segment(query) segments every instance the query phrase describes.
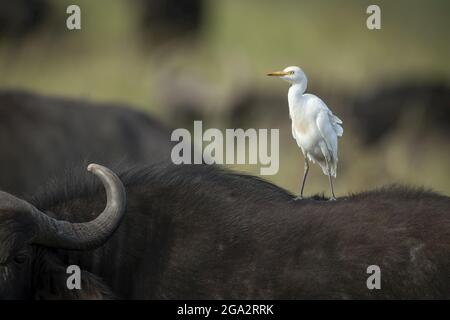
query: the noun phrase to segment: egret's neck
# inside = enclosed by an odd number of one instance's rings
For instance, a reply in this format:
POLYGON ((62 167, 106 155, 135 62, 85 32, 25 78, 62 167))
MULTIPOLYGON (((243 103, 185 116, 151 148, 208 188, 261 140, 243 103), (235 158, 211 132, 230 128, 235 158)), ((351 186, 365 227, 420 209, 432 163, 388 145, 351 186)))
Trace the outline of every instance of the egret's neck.
POLYGON ((296 95, 301 95, 305 93, 306 89, 306 82, 302 82, 300 83, 296 83, 292 84, 290 88, 289 87, 289 92, 291 92, 296 95))
POLYGON ((299 106, 299 101, 306 90, 306 83, 295 83, 297 84, 292 84, 288 92, 288 101, 291 117, 292 119, 292 114, 294 106, 299 106))

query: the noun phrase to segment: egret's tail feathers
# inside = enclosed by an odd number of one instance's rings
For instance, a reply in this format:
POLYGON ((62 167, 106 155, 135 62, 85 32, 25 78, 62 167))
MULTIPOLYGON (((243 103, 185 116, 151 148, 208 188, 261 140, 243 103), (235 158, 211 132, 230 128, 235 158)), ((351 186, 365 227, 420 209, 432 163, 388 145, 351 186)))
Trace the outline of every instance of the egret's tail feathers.
POLYGON ((337 136, 339 136, 339 137, 343 135, 343 131, 344 131, 342 127, 343 126, 338 125, 340 124, 336 124, 334 125, 334 129, 335 131, 337 136))
POLYGON ((342 124, 344 122, 342 120, 335 115, 333 115, 334 121, 339 124, 342 124))
POLYGON ((341 125, 343 123, 341 119, 334 115, 332 115, 332 117, 334 121, 332 121, 334 130, 337 136, 342 136, 343 134, 343 129, 341 125))

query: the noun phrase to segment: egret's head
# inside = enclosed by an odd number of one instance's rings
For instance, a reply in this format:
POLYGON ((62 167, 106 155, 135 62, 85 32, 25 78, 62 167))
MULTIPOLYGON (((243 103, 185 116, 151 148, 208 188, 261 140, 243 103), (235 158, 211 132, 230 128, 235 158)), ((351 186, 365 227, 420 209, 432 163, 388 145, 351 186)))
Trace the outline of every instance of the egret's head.
POLYGON ((306 89, 307 80, 306 76, 302 69, 296 66, 289 66, 282 71, 278 71, 269 73, 266 75, 271 76, 277 76, 284 80, 285 80, 292 84, 303 84, 306 89))

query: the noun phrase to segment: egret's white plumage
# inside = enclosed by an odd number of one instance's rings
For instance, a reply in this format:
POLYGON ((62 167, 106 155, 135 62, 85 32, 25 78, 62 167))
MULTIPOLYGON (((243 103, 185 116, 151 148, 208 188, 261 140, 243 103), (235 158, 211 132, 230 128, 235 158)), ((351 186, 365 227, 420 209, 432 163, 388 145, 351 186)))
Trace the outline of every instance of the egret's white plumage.
POLYGON ((338 137, 343 135, 342 121, 336 117, 320 98, 312 94, 305 94, 307 83, 307 79, 305 73, 298 67, 292 66, 286 68, 282 71, 269 73, 270 76, 278 76, 292 84, 288 92, 289 115, 292 121, 292 134, 305 157, 305 171, 300 196, 303 197, 303 190, 309 167, 307 161, 316 162, 320 165, 324 174, 329 176, 332 195, 332 199, 335 199, 332 183, 331 176, 336 177, 336 171, 338 159, 338 137))

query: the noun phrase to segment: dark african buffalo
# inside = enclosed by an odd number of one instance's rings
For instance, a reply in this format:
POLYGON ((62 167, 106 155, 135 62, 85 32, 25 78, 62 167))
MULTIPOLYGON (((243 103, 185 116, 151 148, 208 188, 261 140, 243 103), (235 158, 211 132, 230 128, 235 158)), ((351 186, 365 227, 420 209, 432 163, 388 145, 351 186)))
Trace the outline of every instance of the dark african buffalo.
POLYGON ((138 18, 140 30, 144 36, 150 40, 153 48, 157 45, 161 45, 180 40, 187 39, 192 40, 199 37, 204 25, 205 15, 205 9, 206 5, 204 0, 173 0, 169 1, 161 0, 137 0, 136 7, 139 11, 138 18))
POLYGON ((448 124, 450 120, 450 87, 442 82, 437 82, 426 84, 419 84, 412 82, 405 82, 405 83, 389 86, 380 87, 378 90, 374 90, 363 94, 354 101, 352 108, 352 114, 355 118, 357 126, 359 130, 358 134, 366 145, 375 145, 397 128, 400 124, 405 115, 413 115, 414 126, 422 136, 424 132, 432 132, 441 131, 444 135, 448 135, 450 131, 448 124))
POLYGON ((91 103, 83 100, 49 97, 18 91, 0 91, 0 189, 20 196, 32 194, 50 179, 61 177, 67 168, 84 163, 96 162, 112 167, 119 165, 150 164, 169 159, 172 146, 170 139, 170 131, 158 122, 144 114, 126 107, 118 105, 91 103))
POLYGON ((49 17, 52 12, 50 4, 48 0, 17 0, 13 1, 0 1, 0 37, 3 42, 6 37, 10 41, 16 41, 21 40, 26 36, 40 29, 46 20, 50 20, 49 17))
MULTIPOLYGON (((51 292, 47 291, 39 292, 43 280, 49 289, 52 285, 58 286, 57 278, 62 267, 53 262, 43 248, 54 247, 76 250, 87 250, 98 247, 105 243, 118 226, 125 213, 126 195, 123 185, 117 176, 107 168, 98 165, 92 164, 87 168, 101 179, 105 187, 107 200, 105 209, 93 220, 85 223, 73 223, 53 218, 37 209, 29 203, 4 192, 0 192, 0 297, 10 299, 25 298, 30 297, 30 289, 35 287, 34 297, 51 297, 51 292), (42 247, 33 247, 29 244, 37 244, 42 247), (36 266, 39 270, 35 275, 36 266)), ((96 278, 87 276, 88 282, 84 290, 89 290, 96 278)), ((94 290, 101 288, 101 283, 94 290)), ((90 298, 96 298, 92 294, 90 298)))
MULTIPOLYGON (((70 299, 85 298, 166 299, 207 298, 211 299, 322 298, 341 299, 364 298, 450 298, 450 198, 430 192, 393 187, 354 195, 332 202, 309 199, 293 202, 292 195, 276 186, 254 177, 236 174, 212 166, 198 165, 171 166, 167 165, 127 171, 120 176, 127 193, 126 214, 116 232, 102 246, 102 241, 66 240, 72 233, 70 224, 92 221, 111 199, 106 201, 103 190, 90 179, 77 172, 78 182, 71 180, 65 188, 55 186, 55 191, 46 190, 29 204, 1 193, 0 204, 0 297, 5 298, 51 298, 70 299), (67 290, 66 285, 66 267, 73 264, 79 265, 83 271, 81 290, 67 290), (369 265, 378 265, 381 269, 381 289, 369 290, 366 285, 369 265), (54 234, 62 220, 68 231, 54 234), (77 241, 84 241, 84 246, 76 246, 77 241), (97 246, 95 250, 79 250, 97 246), (45 213, 55 219, 46 218, 45 213), (36 216, 40 217, 36 227, 36 216)), ((114 226, 105 227, 112 233, 114 226)))

